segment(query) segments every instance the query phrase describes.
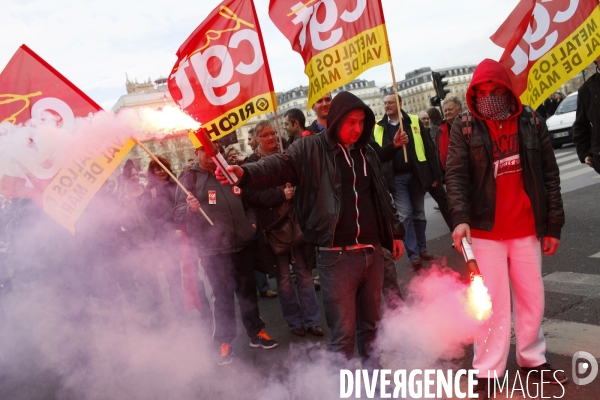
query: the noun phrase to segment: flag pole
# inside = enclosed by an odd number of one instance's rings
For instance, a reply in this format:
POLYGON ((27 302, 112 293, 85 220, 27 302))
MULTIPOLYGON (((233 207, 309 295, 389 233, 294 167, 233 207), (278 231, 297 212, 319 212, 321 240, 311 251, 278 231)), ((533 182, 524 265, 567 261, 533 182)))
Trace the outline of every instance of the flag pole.
MULTIPOLYGON (((133 138, 132 140, 137 144, 157 163, 174 181, 182 190, 187 196, 192 195, 183 185, 155 155, 143 144, 137 139, 133 138)), ((199 210, 200 212, 212 227, 214 225, 210 218, 206 214, 200 206, 199 210)))
MULTIPOLYGON (((392 77, 395 96, 399 118, 400 132, 404 133, 403 125, 400 102, 399 97, 396 78, 391 56, 391 49, 389 56, 390 61, 390 65, 392 77)), ((405 163, 408 163, 408 161, 406 145, 403 145, 404 159, 405 163)), ((389 48, 389 41, 388 43, 388 50, 389 48)))
MULTIPOLYGON (((399 95, 397 87, 397 83, 394 70, 391 52, 391 48, 389 44, 389 38, 387 33, 387 29, 384 22, 383 28, 384 27, 383 31, 385 36, 385 40, 391 72, 393 83, 393 87, 396 100, 397 107, 399 118, 400 133, 404 133, 402 117, 402 113, 400 104, 399 95)), ((407 164, 408 160, 406 145, 403 145, 404 159, 407 164)), ((383 10, 381 3, 379 2, 382 21, 385 21, 383 10)))
POLYGON ((277 110, 274 110, 275 122, 276 126, 276 130, 279 140, 280 151, 283 153, 284 150, 283 145, 283 141, 281 133, 281 130, 278 118, 277 110))

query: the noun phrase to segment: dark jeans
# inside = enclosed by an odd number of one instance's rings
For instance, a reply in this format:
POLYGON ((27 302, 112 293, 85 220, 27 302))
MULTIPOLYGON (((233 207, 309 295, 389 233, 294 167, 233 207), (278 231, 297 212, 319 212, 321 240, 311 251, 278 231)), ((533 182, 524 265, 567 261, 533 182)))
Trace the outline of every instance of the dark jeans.
POLYGON ((403 301, 397 278, 397 273, 395 263, 389 250, 382 248, 382 250, 384 257, 384 267, 383 290, 384 300, 388 308, 393 309, 397 308, 403 301))
POLYGON ((278 273, 276 277, 280 304, 284 318, 291 329, 301 326, 311 327, 320 325, 320 311, 311 273, 307 266, 302 253, 299 247, 294 249, 295 263, 291 264, 295 274, 297 282, 299 301, 298 301, 292 280, 290 268, 290 258, 289 254, 277 256, 278 273))
POLYGON ((452 221, 449 212, 447 194, 443 184, 439 183, 435 188, 431 187, 429 193, 436 202, 438 206, 446 224, 451 232, 453 231, 452 221))
POLYGON ((377 326, 381 318, 381 299, 384 270, 383 266, 384 260, 381 249, 378 245, 376 249, 369 248, 352 251, 342 251, 318 250, 317 267, 320 275, 322 296, 327 323, 331 332, 329 350, 335 352, 343 353, 348 360, 353 359, 355 340, 364 367, 374 367, 379 363, 378 356, 374 354, 373 343, 376 337, 377 326))
POLYGON ((201 262, 209 280, 212 289, 214 306, 213 313, 214 324, 213 339, 220 343, 231 343, 237 335, 237 328, 236 323, 234 293, 237 297, 240 308, 240 312, 243 323, 249 338, 255 335, 266 326, 259 315, 258 302, 253 271, 253 246, 248 246, 239 252, 223 254, 205 257, 201 257, 201 262))

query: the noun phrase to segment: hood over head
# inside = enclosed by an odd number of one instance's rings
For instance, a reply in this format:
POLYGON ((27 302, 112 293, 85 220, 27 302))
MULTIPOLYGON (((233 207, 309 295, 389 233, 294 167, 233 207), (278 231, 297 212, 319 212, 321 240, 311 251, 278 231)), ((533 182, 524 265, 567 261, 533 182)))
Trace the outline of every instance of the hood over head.
POLYGON ((363 131, 360 137, 354 146, 358 148, 361 148, 367 145, 370 139, 371 132, 375 124, 375 116, 373 112, 360 98, 349 92, 344 91, 337 94, 332 100, 327 120, 327 134, 332 141, 339 143, 339 140, 337 136, 340 126, 344 119, 345 115, 354 110, 361 109, 365 111, 365 117, 363 131))
POLYGON ((475 92, 474 87, 479 84, 487 82, 491 82, 499 84, 506 87, 512 94, 518 109, 512 115, 519 115, 522 111, 522 105, 518 95, 515 92, 509 77, 504 67, 497 61, 490 59, 484 59, 476 68, 466 94, 466 102, 469 109, 474 115, 481 119, 485 119, 478 111, 475 104, 475 92))

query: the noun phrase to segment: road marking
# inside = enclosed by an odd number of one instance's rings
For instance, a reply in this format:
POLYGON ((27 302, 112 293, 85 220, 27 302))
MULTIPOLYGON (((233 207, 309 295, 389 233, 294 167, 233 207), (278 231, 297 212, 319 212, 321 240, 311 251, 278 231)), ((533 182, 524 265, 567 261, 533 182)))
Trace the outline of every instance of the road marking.
POLYGON ((573 159, 578 158, 577 154, 567 153, 566 154, 555 157, 557 162, 561 162, 573 159))
MULTIPOLYGON (((547 351, 552 353, 571 357, 578 351, 585 351, 593 353, 600 348, 600 326, 575 322, 553 319, 544 319, 542 326, 546 342, 547 351)), ((516 340, 513 333, 511 339, 511 343, 516 345, 516 340)))
POLYGON ((600 252, 595 254, 591 256, 589 257, 591 258, 600 258, 600 252))
POLYGON ((562 172, 567 169, 569 169, 574 167, 578 167, 585 166, 586 168, 590 168, 585 164, 583 164, 579 161, 575 161, 577 162, 574 162, 562 165, 559 165, 559 170, 562 172))
POLYGON ((586 297, 594 297, 600 295, 600 275, 575 273, 569 272, 555 272, 544 277, 543 279, 545 291, 555 293, 571 294, 586 297))
POLYGON ((565 180, 585 174, 591 172, 595 172, 593 169, 586 166, 586 168, 570 172, 565 174, 561 174, 560 176, 561 180, 565 180))
POLYGON ((600 326, 559 320, 549 319, 543 322, 542 327, 545 334, 547 351, 553 353, 571 357, 578 351, 585 351, 593 353, 600 349, 600 326))

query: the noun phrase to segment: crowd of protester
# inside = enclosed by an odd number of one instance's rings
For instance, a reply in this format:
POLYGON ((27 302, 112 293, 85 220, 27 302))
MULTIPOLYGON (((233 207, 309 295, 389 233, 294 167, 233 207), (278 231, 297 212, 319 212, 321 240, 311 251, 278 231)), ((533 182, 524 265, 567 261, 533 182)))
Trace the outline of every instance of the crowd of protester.
MULTIPOLYGON (((191 303, 196 304, 217 345, 220 366, 233 362, 233 342, 237 334, 234 296, 238 301, 242 322, 252 347, 275 348, 279 343, 268 335, 258 307, 258 296, 279 299, 283 322, 294 336, 324 336, 317 292, 320 288, 330 339, 330 349, 353 359, 355 340, 365 367, 376 368, 378 363, 373 344, 381 317, 380 302, 393 309, 402 303, 395 263, 405 250, 415 273, 436 257, 427 250, 424 198, 429 191, 451 232, 458 224, 458 212, 450 212, 457 201, 449 199, 444 183, 453 183, 453 195, 459 198, 456 180, 459 159, 448 155, 456 151, 457 122, 464 106, 456 96, 445 99, 442 114, 434 108, 412 116, 401 110, 402 99, 393 95, 384 96, 385 117, 377 122, 372 112, 358 97, 343 91, 334 98, 328 93, 312 106, 317 118, 308 128, 302 110, 288 110, 284 116, 287 139, 280 140, 271 122, 260 122, 249 132, 248 143, 253 152, 247 157, 234 148, 219 149, 240 179, 238 186, 222 185, 215 163, 202 147, 196 149, 196 159, 184 161, 179 178, 187 191, 183 191, 156 161, 152 161, 145 172, 128 159, 117 181, 107 180, 79 220, 75 238, 44 229, 29 234, 43 213, 28 199, 3 199, 0 217, 0 296, 11 288, 11 277, 22 285, 43 281, 53 274, 52 263, 71 262, 70 279, 61 280, 61 286, 76 281, 73 271, 88 275, 79 291, 82 298, 90 295, 100 299, 106 307, 116 308, 121 292, 131 309, 139 313, 157 313, 164 301, 158 274, 162 272, 166 278, 173 318, 184 322, 191 303), (210 300, 197 268, 202 268, 211 289, 210 300), (85 250, 77 257, 68 257, 68 250, 78 246, 85 250), (49 252, 43 246, 54 246, 61 240, 61 252, 49 252), (271 289, 267 276, 275 276, 276 290, 271 289), (189 243, 191 256, 187 258, 184 243, 189 243), (37 250, 44 259, 31 257, 37 250), (215 223, 210 225, 203 212, 215 223)), ((171 161, 158 156, 161 163, 172 173, 171 161)), ((69 317, 82 318, 83 310, 69 317)))

